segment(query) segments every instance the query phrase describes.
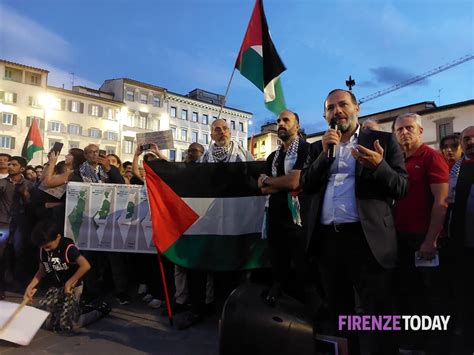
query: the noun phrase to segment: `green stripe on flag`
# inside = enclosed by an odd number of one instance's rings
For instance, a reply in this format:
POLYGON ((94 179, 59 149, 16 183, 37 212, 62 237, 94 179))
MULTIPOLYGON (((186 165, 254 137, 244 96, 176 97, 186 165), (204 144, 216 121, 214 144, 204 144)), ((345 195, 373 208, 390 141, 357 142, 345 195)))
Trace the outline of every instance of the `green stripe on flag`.
POLYGON ((172 262, 187 268, 197 268, 207 270, 225 271, 232 270, 257 268, 264 267, 269 265, 269 258, 267 244, 267 240, 261 240, 261 233, 251 233, 253 234, 228 236, 216 235, 183 235, 162 254, 172 262))
POLYGON ((257 88, 263 92, 264 83, 263 80, 263 59, 261 55, 252 48, 248 48, 242 55, 239 70, 241 74, 254 84, 257 88))

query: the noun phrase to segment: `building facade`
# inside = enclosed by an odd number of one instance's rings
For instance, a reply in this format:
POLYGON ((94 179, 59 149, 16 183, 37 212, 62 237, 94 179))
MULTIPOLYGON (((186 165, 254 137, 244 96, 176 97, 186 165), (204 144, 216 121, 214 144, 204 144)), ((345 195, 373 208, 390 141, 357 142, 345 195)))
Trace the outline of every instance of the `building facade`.
MULTIPOLYGON (((26 135, 33 119, 38 121, 46 152, 36 153, 30 164, 41 164, 47 162, 46 154, 56 141, 64 143, 62 156, 66 155, 68 149, 75 147, 82 148, 91 143, 96 144, 109 153, 115 153, 124 161, 133 159, 136 148, 136 134, 164 130, 172 130, 175 148, 165 152, 172 161, 182 161, 191 142, 199 142, 207 148, 210 142, 210 125, 218 116, 225 97, 198 88, 183 96, 161 87, 126 78, 106 80, 98 90, 81 86, 75 86, 70 90, 48 86, 48 70, 29 66, 0 59, 0 110, 0 151, 12 155, 20 155, 26 135)), ((253 115, 249 112, 227 107, 223 107, 220 117, 226 120, 232 132, 232 139, 243 146, 247 140, 248 122, 253 115)))

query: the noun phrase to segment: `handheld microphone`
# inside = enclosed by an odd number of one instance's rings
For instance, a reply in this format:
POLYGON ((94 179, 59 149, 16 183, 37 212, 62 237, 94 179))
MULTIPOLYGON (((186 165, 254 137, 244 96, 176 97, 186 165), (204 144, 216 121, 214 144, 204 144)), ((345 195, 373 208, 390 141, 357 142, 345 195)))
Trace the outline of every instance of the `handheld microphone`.
MULTIPOLYGON (((334 160, 336 156, 336 149, 335 144, 330 144, 328 147, 327 156, 329 159, 334 160)), ((337 129, 337 118, 333 117, 330 122, 330 128, 333 129, 337 129)))

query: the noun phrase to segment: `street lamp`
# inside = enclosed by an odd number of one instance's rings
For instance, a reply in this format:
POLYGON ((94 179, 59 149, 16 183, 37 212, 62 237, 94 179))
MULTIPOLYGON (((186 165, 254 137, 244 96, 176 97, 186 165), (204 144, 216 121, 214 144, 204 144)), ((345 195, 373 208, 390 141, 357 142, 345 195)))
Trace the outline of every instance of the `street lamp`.
POLYGON ((54 107, 55 101, 55 100, 52 94, 46 93, 44 93, 39 96, 38 100, 40 105, 43 109, 43 118, 44 122, 43 135, 43 147, 42 156, 41 160, 43 165, 44 163, 44 152, 45 152, 44 148, 46 144, 46 134, 47 124, 46 119, 47 115, 47 111, 52 109, 54 107))

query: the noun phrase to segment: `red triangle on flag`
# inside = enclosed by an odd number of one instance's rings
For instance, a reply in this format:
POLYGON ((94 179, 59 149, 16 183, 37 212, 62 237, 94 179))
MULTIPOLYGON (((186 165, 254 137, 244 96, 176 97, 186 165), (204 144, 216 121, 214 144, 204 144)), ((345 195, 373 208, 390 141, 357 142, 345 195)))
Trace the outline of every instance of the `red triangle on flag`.
POLYGON ((146 164, 144 164, 146 173, 146 182, 153 229, 153 239, 159 251, 163 253, 173 244, 179 239, 179 238, 200 216, 191 208, 146 164))

